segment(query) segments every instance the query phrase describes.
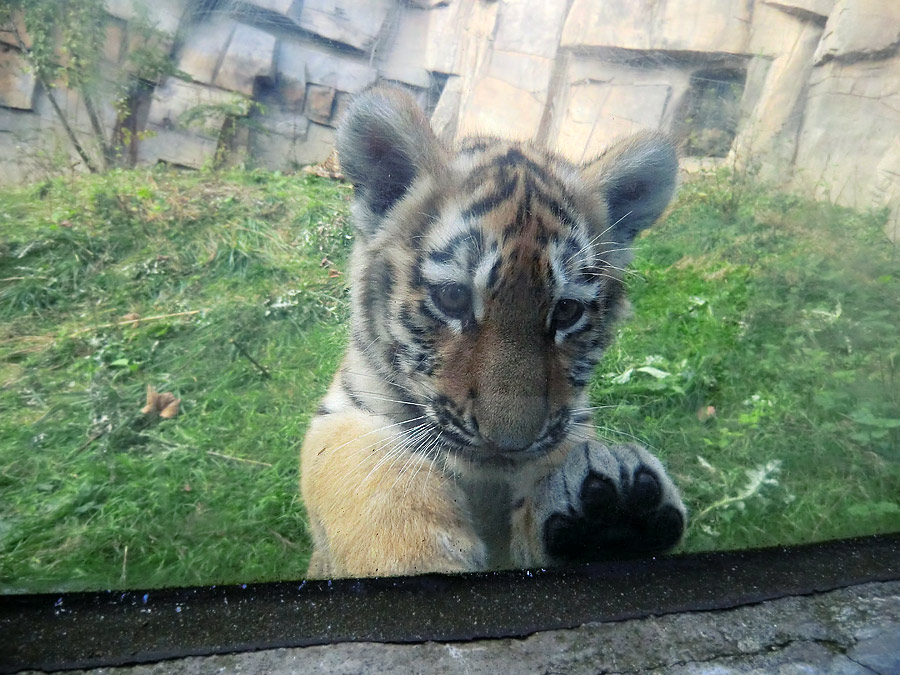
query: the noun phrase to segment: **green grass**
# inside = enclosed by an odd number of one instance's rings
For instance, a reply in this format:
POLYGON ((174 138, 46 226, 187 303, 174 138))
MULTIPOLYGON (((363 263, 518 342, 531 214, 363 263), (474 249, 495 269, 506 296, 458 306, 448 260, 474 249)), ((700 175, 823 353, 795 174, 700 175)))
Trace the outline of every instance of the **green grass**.
POLYGON ((768 192, 722 175, 683 187, 671 216, 639 241, 635 269, 629 285, 637 315, 621 329, 619 339, 600 366, 591 392, 596 405, 611 406, 600 411, 599 423, 611 429, 632 434, 658 450, 681 487, 694 518, 682 547, 686 550, 755 547, 900 530, 900 253, 881 233, 884 218, 768 192))
POLYGON ((307 423, 340 358, 345 340, 346 281, 321 264, 325 257, 342 267, 348 250, 347 189, 325 180, 252 173, 196 174, 126 172, 40 186, 2 198, 0 278, 9 279, 0 286, 0 570, 0 586, 9 591, 190 584, 303 576, 310 547, 297 490, 299 446, 307 423), (181 398, 181 413, 172 420, 151 419, 141 413, 147 384, 181 398), (195 312, 128 325, 113 325, 131 312, 148 317, 195 312), (266 378, 230 341, 234 340, 272 375, 266 378))
MULTIPOLYGON (((0 591, 12 592, 176 585, 298 578, 304 574, 310 547, 298 492, 298 450, 308 421, 340 358, 346 338, 347 291, 344 271, 349 250, 348 187, 321 179, 257 172, 181 173, 156 170, 121 172, 41 184, 0 195, 0 591), (141 414, 147 385, 181 398, 181 412, 170 421, 141 414), (267 376, 240 352, 235 342, 271 375, 267 376), (134 312, 144 318, 137 324, 120 323, 134 312)), ((628 276, 635 312, 597 372, 591 391, 605 435, 614 441, 637 437, 658 450, 681 484, 693 516, 683 549, 736 548, 900 529, 900 260, 880 233, 880 218, 768 193, 720 178, 685 186, 671 215, 639 241, 634 273, 628 276), (697 413, 711 406, 716 414, 701 422, 697 413)))

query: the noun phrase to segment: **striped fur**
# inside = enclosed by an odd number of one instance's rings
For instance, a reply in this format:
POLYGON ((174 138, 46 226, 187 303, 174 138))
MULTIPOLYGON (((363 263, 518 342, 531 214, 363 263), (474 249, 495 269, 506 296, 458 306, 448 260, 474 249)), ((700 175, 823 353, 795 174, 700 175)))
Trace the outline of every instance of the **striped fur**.
POLYGON ((453 154, 437 142, 421 112, 405 94, 376 88, 357 98, 338 132, 342 168, 357 189, 353 212, 357 235, 351 260, 352 318, 349 350, 303 444, 301 488, 311 521, 315 550, 309 573, 316 576, 455 571, 548 562, 539 526, 521 514, 540 510, 533 497, 584 438, 583 425, 591 420, 585 390, 593 368, 611 341, 613 324, 624 302, 622 278, 635 234, 658 218, 673 193, 676 163, 673 147, 662 137, 648 133, 620 143, 593 162, 579 167, 529 144, 486 138, 467 139, 453 154))

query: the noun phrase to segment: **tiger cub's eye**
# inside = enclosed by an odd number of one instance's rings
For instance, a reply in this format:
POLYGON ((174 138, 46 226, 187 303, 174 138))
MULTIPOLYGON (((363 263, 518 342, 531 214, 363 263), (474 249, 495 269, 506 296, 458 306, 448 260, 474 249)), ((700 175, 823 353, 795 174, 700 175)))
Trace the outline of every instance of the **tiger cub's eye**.
POLYGON ((563 330, 572 326, 580 319, 584 312, 584 305, 579 301, 572 299, 563 299, 556 303, 553 313, 553 325, 556 330, 563 330))
POLYGON ((432 291, 432 298, 439 310, 452 318, 462 319, 468 316, 471 310, 471 293, 468 287, 462 284, 454 283, 450 283, 435 287, 432 291))

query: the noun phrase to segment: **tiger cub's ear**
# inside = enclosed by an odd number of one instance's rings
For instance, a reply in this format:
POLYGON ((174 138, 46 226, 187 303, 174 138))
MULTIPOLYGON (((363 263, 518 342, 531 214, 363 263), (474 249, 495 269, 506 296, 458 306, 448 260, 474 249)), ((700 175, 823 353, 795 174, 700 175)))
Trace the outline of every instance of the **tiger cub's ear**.
POLYGON ((363 213, 358 214, 357 224, 370 235, 382 217, 402 198, 413 183, 424 174, 436 175, 446 163, 445 151, 436 138, 426 118, 412 97, 403 90, 377 87, 363 92, 353 102, 339 125, 337 145, 341 167, 356 189, 357 203, 363 207, 363 213))
POLYGON ((584 166, 582 170, 583 175, 592 189, 598 190, 607 207, 612 238, 623 243, 630 243, 639 232, 653 224, 669 204, 676 186, 678 163, 677 153, 673 142, 664 135, 649 132, 635 135, 615 143, 594 161, 584 166))

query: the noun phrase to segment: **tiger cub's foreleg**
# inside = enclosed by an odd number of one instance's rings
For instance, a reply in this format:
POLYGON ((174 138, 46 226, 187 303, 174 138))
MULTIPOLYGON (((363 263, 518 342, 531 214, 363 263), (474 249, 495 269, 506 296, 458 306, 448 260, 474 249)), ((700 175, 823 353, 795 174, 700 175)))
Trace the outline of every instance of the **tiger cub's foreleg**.
POLYGON ((680 542, 686 522, 686 510, 676 487, 657 458, 644 449, 634 444, 608 446, 598 441, 587 441, 574 447, 559 468, 539 483, 531 499, 524 499, 519 510, 513 512, 514 543, 513 556, 517 563, 525 566, 643 556, 666 551, 680 542))
POLYGON ((405 439, 386 418, 353 411, 318 416, 311 424, 301 452, 301 490, 310 521, 314 544, 309 573, 313 577, 331 576, 346 577, 482 570, 486 559, 485 547, 471 529, 465 497, 431 458, 410 452, 404 445, 405 439))

